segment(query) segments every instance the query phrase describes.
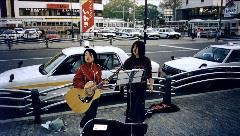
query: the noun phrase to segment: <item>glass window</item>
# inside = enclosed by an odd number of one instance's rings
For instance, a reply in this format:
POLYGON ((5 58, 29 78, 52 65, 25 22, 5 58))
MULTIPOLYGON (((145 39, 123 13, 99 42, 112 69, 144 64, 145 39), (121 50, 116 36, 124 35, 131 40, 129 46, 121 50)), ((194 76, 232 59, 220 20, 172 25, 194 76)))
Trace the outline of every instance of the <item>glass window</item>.
POLYGON ((116 54, 99 54, 98 57, 98 61, 99 65, 101 65, 103 70, 111 70, 121 66, 121 64, 116 54))
POLYGON ((54 73, 53 75, 61 75, 72 74, 76 73, 77 70, 82 63, 83 65, 83 59, 82 55, 73 55, 75 56, 70 56, 62 62, 62 64, 58 66, 58 67, 54 73))
POLYGON ((195 53, 194 57, 197 58, 205 60, 210 61, 221 63, 222 63, 224 59, 225 59, 228 54, 230 50, 230 49, 219 48, 213 47, 208 47, 200 51, 196 54, 195 53))
POLYGON ((63 53, 60 53, 58 54, 52 58, 46 63, 43 65, 43 68, 46 73, 48 73, 57 65, 66 57, 63 53))
POLYGON ((226 62, 226 63, 233 62, 240 62, 240 50, 236 50, 232 51, 232 52, 226 62))

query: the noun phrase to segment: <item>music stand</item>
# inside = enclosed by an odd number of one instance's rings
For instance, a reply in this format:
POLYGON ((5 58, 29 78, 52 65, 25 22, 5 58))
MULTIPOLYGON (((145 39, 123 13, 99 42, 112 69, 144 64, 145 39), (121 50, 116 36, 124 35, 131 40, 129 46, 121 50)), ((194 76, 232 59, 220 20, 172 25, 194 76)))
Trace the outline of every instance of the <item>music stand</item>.
POLYGON ((118 75, 118 84, 122 85, 126 85, 127 89, 127 106, 125 123, 137 123, 144 122, 145 116, 145 103, 146 87, 146 82, 142 81, 144 70, 142 69, 131 69, 133 70, 129 70, 121 71, 118 75))

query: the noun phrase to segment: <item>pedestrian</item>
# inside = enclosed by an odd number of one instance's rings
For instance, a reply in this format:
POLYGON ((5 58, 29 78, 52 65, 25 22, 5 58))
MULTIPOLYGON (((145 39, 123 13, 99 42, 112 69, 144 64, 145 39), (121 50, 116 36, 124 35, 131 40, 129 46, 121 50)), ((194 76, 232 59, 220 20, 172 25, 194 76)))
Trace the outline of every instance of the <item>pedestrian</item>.
POLYGON ((145 45, 143 41, 136 41, 132 44, 131 51, 131 56, 127 59, 123 65, 123 69, 127 70, 136 69, 143 69, 144 71, 142 76, 141 83, 136 83, 131 85, 131 90, 129 90, 127 95, 128 99, 126 115, 126 123, 132 123, 143 122, 145 118, 145 99, 146 91, 147 87, 151 92, 153 89, 152 69, 151 62, 151 60, 147 57, 145 55, 145 45), (129 91, 133 92, 131 95, 129 91), (130 99, 129 97, 131 97, 131 101, 130 99))
MULTIPOLYGON (((75 88, 84 89, 88 89, 94 87, 102 81, 102 77, 101 79, 102 73, 101 66, 97 64, 97 56, 96 52, 92 49, 89 48, 84 51, 83 58, 84 64, 80 65, 80 66, 75 75, 73 79, 73 87, 75 88)), ((89 108, 86 112, 80 123, 80 134, 82 130, 82 129, 86 123, 90 120, 95 118, 97 114, 97 110, 99 103, 99 99, 95 99, 92 103, 89 108)))
POLYGON ((201 31, 199 27, 197 30, 197 38, 200 39, 201 31))

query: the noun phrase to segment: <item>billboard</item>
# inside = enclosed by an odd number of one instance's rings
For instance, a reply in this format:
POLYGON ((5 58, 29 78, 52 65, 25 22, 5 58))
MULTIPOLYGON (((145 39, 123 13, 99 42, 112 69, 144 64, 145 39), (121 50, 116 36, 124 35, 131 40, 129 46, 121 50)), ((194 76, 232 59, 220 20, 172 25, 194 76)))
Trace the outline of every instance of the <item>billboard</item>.
POLYGON ((82 19, 81 23, 82 21, 82 32, 91 32, 93 30, 94 24, 94 0, 82 0, 81 4, 82 8, 82 13, 81 15, 82 19))
POLYGON ((237 15, 238 13, 238 1, 230 0, 226 0, 225 10, 224 13, 224 17, 233 17, 237 15))

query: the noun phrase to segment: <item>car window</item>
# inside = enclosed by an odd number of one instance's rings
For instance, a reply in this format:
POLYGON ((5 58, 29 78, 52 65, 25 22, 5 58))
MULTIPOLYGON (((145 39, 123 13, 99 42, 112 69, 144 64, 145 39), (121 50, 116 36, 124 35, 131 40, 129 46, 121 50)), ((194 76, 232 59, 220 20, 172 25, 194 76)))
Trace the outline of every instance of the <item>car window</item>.
POLYGON ((62 53, 58 53, 57 55, 52 58, 46 63, 44 64, 44 68, 43 66, 45 72, 48 73, 57 65, 67 56, 62 53))
POLYGON ((233 50, 226 62, 226 63, 233 62, 240 62, 240 50, 233 50))
POLYGON ((74 56, 69 56, 68 58, 63 61, 61 65, 59 65, 55 72, 53 74, 54 76, 59 75, 73 74, 76 73, 77 70, 82 63, 83 65, 83 59, 82 55, 72 55, 74 56))
POLYGON ((223 48, 211 47, 212 46, 208 47, 200 51, 196 54, 195 53, 194 57, 197 58, 205 60, 210 61, 221 63, 222 63, 224 59, 225 59, 228 54, 230 50, 231 49, 225 49, 223 48))
MULTIPOLYGON (((77 70, 82 63, 83 65, 83 56, 81 55, 73 55, 75 56, 70 56, 62 62, 62 64, 58 66, 53 74, 53 76, 60 75, 72 74, 76 73, 77 70)), ((100 64, 103 70, 109 70, 114 69, 121 66, 121 64, 117 56, 118 55, 112 54, 114 53, 111 53, 107 54, 97 54, 99 66, 100 64)))
POLYGON ((120 67, 121 65, 121 64, 116 54, 110 53, 108 54, 98 54, 98 59, 99 63, 102 67, 103 70, 109 70, 117 68, 115 67, 120 67))

